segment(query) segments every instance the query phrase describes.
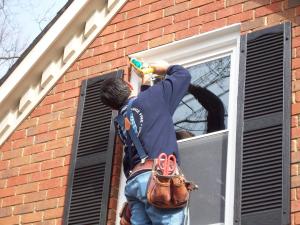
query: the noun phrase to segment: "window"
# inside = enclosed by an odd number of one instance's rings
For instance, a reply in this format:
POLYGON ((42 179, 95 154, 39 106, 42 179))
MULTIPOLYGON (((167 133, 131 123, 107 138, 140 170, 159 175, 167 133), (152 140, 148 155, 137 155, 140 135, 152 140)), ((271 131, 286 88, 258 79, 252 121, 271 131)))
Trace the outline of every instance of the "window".
MULTIPOLYGON (((189 69, 192 76, 192 94, 186 95, 174 114, 173 118, 175 129, 180 133, 186 133, 185 137, 178 141, 183 165, 192 165, 190 158, 200 158, 192 163, 197 163, 196 167, 183 168, 187 177, 197 182, 201 186, 200 191, 193 192, 191 205, 196 204, 197 200, 201 199, 200 206, 201 210, 195 211, 191 211, 191 219, 190 224, 223 224, 225 219, 225 214, 226 204, 233 204, 233 196, 227 196, 226 189, 233 191, 234 183, 234 168, 231 168, 232 164, 227 165, 228 151, 228 144, 232 145, 232 141, 228 140, 228 130, 233 128, 234 118, 236 103, 230 103, 236 99, 237 82, 234 82, 238 69, 237 65, 239 40, 239 25, 235 25, 227 28, 190 38, 134 55, 133 57, 142 58, 148 62, 154 61, 162 59, 167 61, 171 64, 180 64, 189 69), (201 96, 203 91, 214 99, 215 106, 219 106, 218 112, 212 112, 210 105, 199 103, 199 93, 201 96), (205 145, 202 152, 198 151, 192 146, 198 146, 205 145), (209 207, 205 205, 208 201, 214 209, 202 210, 209 207), (220 124, 214 124, 215 119, 211 120, 210 119, 219 117, 220 124), (200 177, 195 176, 195 169, 204 176, 200 177), (203 184, 210 179, 210 183, 204 188, 203 184), (231 177, 226 177, 227 170, 230 170, 231 177), (217 166, 215 170, 211 173, 212 166, 217 166), (206 164, 201 163, 201 160, 206 161, 206 164), (210 164, 210 171, 208 171, 208 164, 210 164), (209 115, 209 124, 206 116, 209 115), (203 89, 199 92, 199 86, 203 89), (205 202, 201 201, 205 198, 205 202), (201 220, 198 219, 202 216, 201 220)), ((125 201, 124 192, 125 179, 124 176, 121 180, 118 209, 122 205, 121 201, 125 201)), ((138 87, 137 79, 133 76, 131 81, 135 80, 138 87)), ((198 204, 190 208, 199 208, 198 204)), ((232 146, 230 154, 235 151, 232 146)), ((230 214, 233 214, 231 206, 230 214)))
MULTIPOLYGON (((178 134, 178 141, 183 169, 187 177, 200 185, 199 191, 193 192, 190 204, 190 225, 237 225, 250 224, 261 225, 270 224, 274 225, 289 224, 289 217, 290 205, 289 198, 290 142, 291 60, 291 24, 287 22, 273 27, 264 29, 240 36, 240 25, 233 25, 133 55, 133 57, 141 58, 148 62, 162 59, 167 61, 171 64, 180 64, 189 69, 193 77, 189 92, 183 99, 173 117, 175 127, 178 134), (198 94, 209 96, 199 101, 198 94), (202 101, 209 99, 208 103, 202 101)), ((124 178, 119 190, 123 190, 124 178)))

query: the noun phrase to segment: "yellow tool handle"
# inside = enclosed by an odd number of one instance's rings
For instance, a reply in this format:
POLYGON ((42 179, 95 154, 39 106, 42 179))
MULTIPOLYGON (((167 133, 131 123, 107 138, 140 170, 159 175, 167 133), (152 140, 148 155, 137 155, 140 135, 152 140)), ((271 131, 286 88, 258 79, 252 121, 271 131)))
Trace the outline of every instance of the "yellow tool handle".
POLYGON ((146 74, 150 74, 154 72, 154 68, 152 67, 148 67, 146 68, 145 68, 141 70, 144 75, 146 74))

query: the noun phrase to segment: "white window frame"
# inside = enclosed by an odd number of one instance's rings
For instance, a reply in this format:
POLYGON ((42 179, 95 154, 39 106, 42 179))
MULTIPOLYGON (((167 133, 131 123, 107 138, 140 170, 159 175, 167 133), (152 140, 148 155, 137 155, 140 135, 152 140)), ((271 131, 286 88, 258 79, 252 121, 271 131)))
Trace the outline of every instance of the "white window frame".
MULTIPOLYGON (((238 85, 239 57, 240 47, 240 24, 232 25, 178 41, 131 55, 130 57, 138 58, 150 63, 155 61, 164 60, 171 64, 178 64, 187 67, 227 55, 231 55, 230 81, 229 86, 228 126, 226 130, 218 132, 228 132, 228 145, 227 158, 225 204, 225 225, 234 225, 234 200, 235 178, 236 136, 237 101, 238 85)), ((117 212, 117 217, 116 224, 119 225, 119 219, 118 215, 125 200, 124 191, 126 180, 122 170, 120 181, 117 212)), ((203 135, 197 137, 193 137, 190 139, 201 138, 203 135)), ((189 139, 178 141, 188 141, 189 139)), ((212 135, 215 133, 207 134, 208 135, 212 135)))

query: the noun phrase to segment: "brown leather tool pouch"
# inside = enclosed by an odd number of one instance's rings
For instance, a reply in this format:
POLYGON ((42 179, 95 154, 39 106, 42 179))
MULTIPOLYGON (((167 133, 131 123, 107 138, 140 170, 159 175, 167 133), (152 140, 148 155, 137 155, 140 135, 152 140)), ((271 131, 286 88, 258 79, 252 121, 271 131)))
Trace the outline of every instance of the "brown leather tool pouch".
POLYGON ((189 196, 190 191, 197 188, 196 184, 194 189, 189 189, 188 187, 184 176, 179 169, 179 172, 173 175, 167 176, 162 175, 157 169, 153 169, 150 178, 148 182, 147 191, 147 197, 148 203, 158 208, 172 209, 173 208, 182 208, 186 206, 188 202, 189 196))
POLYGON ((171 194, 170 189, 171 179, 168 177, 159 175, 154 171, 153 170, 149 180, 147 190, 147 199, 149 203, 159 208, 167 208, 171 201, 171 194))
POLYGON ((130 219, 131 217, 131 213, 130 208, 128 202, 125 202, 119 215, 120 217, 120 225, 131 225, 130 219))

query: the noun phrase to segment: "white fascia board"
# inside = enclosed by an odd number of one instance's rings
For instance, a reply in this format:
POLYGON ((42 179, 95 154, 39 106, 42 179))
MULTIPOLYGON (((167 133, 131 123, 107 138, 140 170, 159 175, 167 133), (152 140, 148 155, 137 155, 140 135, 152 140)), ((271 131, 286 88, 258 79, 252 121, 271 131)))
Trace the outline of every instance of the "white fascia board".
POLYGON ((74 1, 58 19, 47 32, 30 52, 22 61, 12 73, 0 87, 0 103, 10 94, 12 93, 14 88, 16 84, 20 82, 36 62, 47 50, 51 45, 51 44, 55 42, 57 38, 63 31, 71 22, 72 20, 89 1, 87 0, 81 0, 79 1, 74 1))

